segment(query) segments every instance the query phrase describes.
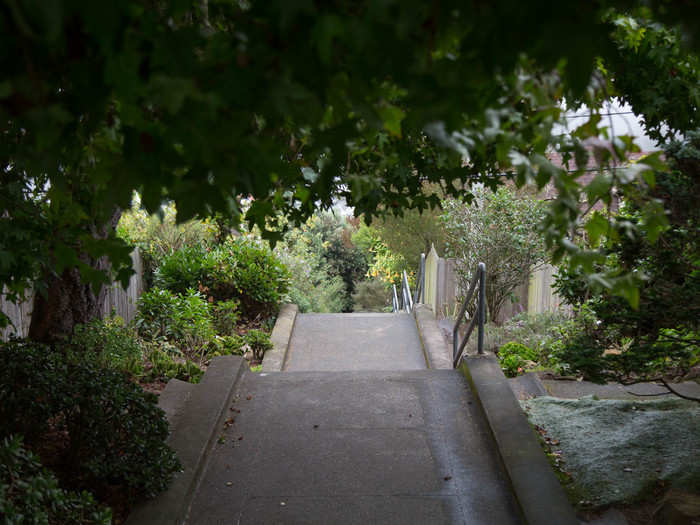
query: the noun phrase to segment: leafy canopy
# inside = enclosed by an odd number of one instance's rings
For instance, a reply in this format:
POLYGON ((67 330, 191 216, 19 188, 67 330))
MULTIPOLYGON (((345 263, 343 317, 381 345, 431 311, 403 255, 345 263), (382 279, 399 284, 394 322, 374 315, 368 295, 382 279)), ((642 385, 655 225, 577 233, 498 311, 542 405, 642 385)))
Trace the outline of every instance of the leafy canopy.
MULTIPOLYGON (((555 184, 561 195, 552 207, 547 231, 557 258, 568 254, 590 271, 595 256, 567 241, 567 233, 578 218, 579 172, 553 167, 544 156, 551 145, 585 167, 583 140, 598 135, 598 116, 569 139, 557 139, 551 127, 560 118, 562 97, 591 105, 618 90, 640 112, 691 101, 687 114, 697 111, 697 61, 693 59, 672 78, 652 78, 665 86, 666 105, 648 99, 620 72, 653 63, 658 71, 685 60, 687 53, 678 43, 684 38, 689 49, 697 50, 700 25, 691 3, 621 0, 554 5, 547 1, 457 2, 428 3, 415 0, 309 2, 305 1, 183 0, 99 2, 76 0, 41 2, 18 0, 0 8, 0 135, 0 210, 0 282, 16 293, 43 273, 79 265, 85 279, 98 283, 106 280, 78 255, 109 255, 117 271, 128 266, 128 253, 113 235, 94 242, 95 224, 104 224, 115 207, 127 208, 134 188, 140 191, 145 206, 153 212, 165 197, 175 200, 182 220, 215 212, 239 214, 238 195, 254 197, 246 216, 273 239, 281 234, 267 220, 280 210, 297 224, 339 195, 369 220, 382 203, 390 210, 437 205, 438 197, 421 192, 424 182, 440 183, 445 194, 460 195, 474 180, 496 186, 504 173, 522 183, 555 184), (667 25, 668 37, 647 41, 659 22, 667 25), (643 20, 644 34, 613 10, 643 20), (657 58, 658 47, 676 49, 665 62, 657 58)), ((599 157, 603 165, 633 149, 628 139, 612 136, 599 157)), ((606 189, 646 173, 642 165, 598 185, 593 197, 605 199, 606 189)), ((666 120, 673 131, 697 124, 695 116, 666 120)))

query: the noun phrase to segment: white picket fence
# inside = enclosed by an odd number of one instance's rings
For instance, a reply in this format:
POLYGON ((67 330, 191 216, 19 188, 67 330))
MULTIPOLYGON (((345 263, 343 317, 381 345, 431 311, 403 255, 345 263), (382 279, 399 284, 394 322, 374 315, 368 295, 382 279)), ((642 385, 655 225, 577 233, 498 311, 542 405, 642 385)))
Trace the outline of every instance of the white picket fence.
MULTIPOLYGON (((119 283, 112 284, 107 291, 103 307, 103 315, 108 315, 113 312, 128 322, 132 321, 135 317, 137 300, 144 290, 143 277, 144 268, 140 254, 138 250, 134 250, 131 255, 132 263, 135 273, 131 278, 127 290, 123 289, 119 283)), ((0 295, 0 310, 10 318, 12 325, 0 331, 0 338, 6 340, 12 335, 23 337, 27 335, 31 321, 31 314, 33 302, 33 291, 28 291, 24 301, 16 304, 7 300, 4 294, 0 295)))

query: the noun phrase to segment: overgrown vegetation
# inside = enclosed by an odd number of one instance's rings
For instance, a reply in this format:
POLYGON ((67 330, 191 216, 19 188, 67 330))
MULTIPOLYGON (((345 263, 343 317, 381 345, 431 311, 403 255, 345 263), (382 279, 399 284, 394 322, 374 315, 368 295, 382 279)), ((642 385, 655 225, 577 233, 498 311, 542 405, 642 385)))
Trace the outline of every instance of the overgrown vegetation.
MULTIPOLYGON (((122 371, 98 365, 107 355, 92 361, 87 355, 68 353, 63 345, 51 348, 39 344, 12 342, 0 346, 0 418, 3 422, 0 437, 23 436, 25 448, 36 454, 59 478, 61 486, 71 490, 90 491, 102 502, 130 502, 153 496, 166 488, 181 464, 166 444, 168 425, 163 412, 156 405, 156 395, 145 392, 122 371)), ((30 467, 26 475, 36 476, 36 469, 30 467)), ((88 508, 90 500, 83 497, 83 502, 88 508)))
POLYGON ((508 186, 502 186, 495 193, 485 188, 473 191, 474 201, 469 205, 454 199, 445 200, 442 218, 447 235, 447 254, 456 258, 457 268, 461 289, 466 291, 479 262, 486 263, 486 300, 489 319, 498 321, 501 308, 516 288, 527 281, 529 275, 546 261, 547 255, 540 229, 545 215, 543 202, 525 193, 508 186))

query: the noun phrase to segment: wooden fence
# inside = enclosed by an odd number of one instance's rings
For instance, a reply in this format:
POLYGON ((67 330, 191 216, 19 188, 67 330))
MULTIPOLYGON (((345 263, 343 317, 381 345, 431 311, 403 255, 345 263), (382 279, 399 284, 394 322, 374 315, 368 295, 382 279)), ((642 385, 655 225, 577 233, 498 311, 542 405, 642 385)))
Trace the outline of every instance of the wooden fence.
MULTIPOLYGON (((131 255, 133 268, 135 273, 130 280, 128 288, 124 290, 119 283, 114 283, 108 288, 103 306, 103 315, 108 315, 113 312, 128 322, 132 321, 136 313, 136 301, 144 291, 143 276, 143 263, 139 251, 135 249, 131 255)), ((0 310, 10 318, 12 325, 6 328, 0 332, 0 337, 5 341, 11 334, 22 338, 27 335, 31 319, 31 314, 33 302, 33 291, 28 291, 23 302, 17 304, 7 301, 4 294, 0 295, 0 310)))
MULTIPOLYGON (((456 272, 455 259, 440 258, 433 245, 426 257, 425 272, 425 291, 423 302, 429 305, 438 318, 454 317, 460 305, 456 303, 464 292, 460 288, 456 272)), ((561 306, 563 300, 552 290, 553 276, 556 269, 549 264, 532 273, 528 282, 524 283, 515 290, 511 301, 507 301, 502 307, 498 321, 502 322, 522 312, 537 313, 554 310, 561 306)))

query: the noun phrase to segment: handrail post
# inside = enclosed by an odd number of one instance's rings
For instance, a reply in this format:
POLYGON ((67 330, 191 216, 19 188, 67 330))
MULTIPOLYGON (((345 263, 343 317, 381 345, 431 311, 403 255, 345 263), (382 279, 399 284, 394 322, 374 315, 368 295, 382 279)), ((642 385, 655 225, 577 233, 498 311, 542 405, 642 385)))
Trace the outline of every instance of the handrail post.
POLYGON ((479 318, 478 337, 478 354, 483 354, 484 336, 484 327, 486 315, 485 300, 485 282, 486 278, 485 263, 479 263, 480 283, 479 282, 478 314, 479 318))

